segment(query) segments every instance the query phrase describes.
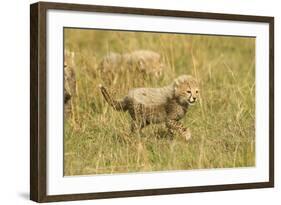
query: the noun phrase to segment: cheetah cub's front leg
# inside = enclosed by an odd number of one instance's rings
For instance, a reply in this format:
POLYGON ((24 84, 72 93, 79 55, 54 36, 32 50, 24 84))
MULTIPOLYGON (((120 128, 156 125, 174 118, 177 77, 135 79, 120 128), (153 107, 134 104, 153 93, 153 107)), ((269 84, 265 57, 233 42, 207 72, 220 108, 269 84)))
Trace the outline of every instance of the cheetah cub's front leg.
POLYGON ((180 134, 187 142, 191 137, 191 133, 189 129, 183 126, 183 124, 178 121, 174 120, 167 120, 166 123, 166 125, 170 133, 173 134, 177 133, 180 134))

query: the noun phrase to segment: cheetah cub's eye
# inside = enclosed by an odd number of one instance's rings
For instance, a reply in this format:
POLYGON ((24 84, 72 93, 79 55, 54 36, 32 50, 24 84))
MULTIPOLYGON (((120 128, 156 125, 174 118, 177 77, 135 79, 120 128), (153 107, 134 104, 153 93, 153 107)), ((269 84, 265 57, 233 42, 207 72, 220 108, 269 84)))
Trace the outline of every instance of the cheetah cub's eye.
POLYGON ((189 90, 185 91, 190 94, 192 92, 189 90))
POLYGON ((196 90, 196 93, 198 93, 198 90, 196 90))

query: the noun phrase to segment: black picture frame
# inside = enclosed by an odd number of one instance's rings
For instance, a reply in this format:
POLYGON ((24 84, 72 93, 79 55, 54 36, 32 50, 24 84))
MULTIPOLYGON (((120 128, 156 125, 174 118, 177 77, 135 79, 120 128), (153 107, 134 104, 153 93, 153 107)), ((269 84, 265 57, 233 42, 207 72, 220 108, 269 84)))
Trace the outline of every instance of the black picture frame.
POLYGON ((140 196, 184 193, 197 192, 203 192, 229 190, 274 187, 274 18, 272 17, 226 14, 165 10, 134 8, 116 7, 104 6, 60 3, 38 2, 30 6, 30 199, 37 202, 51 202, 56 201, 79 200, 107 198, 140 196), (46 28, 46 14, 49 9, 56 10, 74 11, 97 12, 128 14, 149 15, 162 17, 166 16, 173 17, 190 18, 209 19, 253 22, 261 22, 269 24, 269 86, 269 133, 269 181, 265 182, 204 186, 202 186, 139 190, 123 191, 95 193, 60 195, 47 195, 46 189, 47 185, 46 180, 47 176, 46 147, 46 138, 47 128, 46 124, 47 108, 46 110, 47 103, 46 99, 47 95, 46 90, 46 41, 47 37, 46 28))

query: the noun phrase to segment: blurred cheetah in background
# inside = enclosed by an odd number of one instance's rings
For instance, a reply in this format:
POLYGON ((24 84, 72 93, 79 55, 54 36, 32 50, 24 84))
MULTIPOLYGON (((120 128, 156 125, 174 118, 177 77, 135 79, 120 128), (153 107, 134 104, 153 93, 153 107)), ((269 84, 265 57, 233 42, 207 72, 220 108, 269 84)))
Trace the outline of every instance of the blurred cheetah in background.
POLYGON ((68 50, 65 50, 64 53, 64 100, 65 110, 66 114, 71 112, 72 105, 72 99, 76 94, 76 84, 75 65, 75 53, 68 50))
POLYGON ((106 55, 101 61, 98 68, 103 75, 110 77, 109 83, 113 80, 117 73, 118 74, 126 72, 132 72, 142 74, 145 76, 159 78, 162 74, 165 66, 160 54, 156 52, 148 50, 137 50, 132 52, 123 54, 117 53, 112 52, 106 55))

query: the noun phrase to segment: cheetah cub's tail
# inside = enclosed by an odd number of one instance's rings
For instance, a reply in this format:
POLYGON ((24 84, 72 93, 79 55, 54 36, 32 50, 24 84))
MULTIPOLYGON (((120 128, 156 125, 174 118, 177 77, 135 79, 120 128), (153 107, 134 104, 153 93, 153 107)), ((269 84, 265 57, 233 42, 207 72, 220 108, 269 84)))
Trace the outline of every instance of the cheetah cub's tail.
POLYGON ((103 96, 108 104, 114 108, 115 110, 120 111, 127 111, 127 106, 126 97, 122 99, 118 100, 112 98, 105 87, 103 85, 99 84, 99 87, 103 96))

